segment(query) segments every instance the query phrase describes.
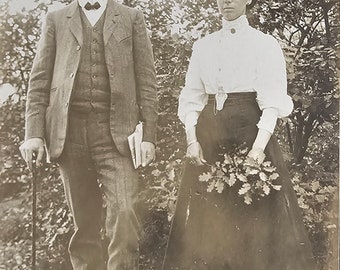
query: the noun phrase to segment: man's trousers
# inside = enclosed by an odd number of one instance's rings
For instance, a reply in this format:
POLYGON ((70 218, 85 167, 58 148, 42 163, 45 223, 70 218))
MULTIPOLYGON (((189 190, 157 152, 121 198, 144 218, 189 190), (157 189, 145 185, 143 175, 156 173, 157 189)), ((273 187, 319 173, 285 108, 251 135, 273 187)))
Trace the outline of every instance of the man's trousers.
POLYGON ((136 213, 135 208, 138 192, 138 178, 130 157, 121 155, 117 150, 111 136, 109 124, 109 113, 85 113, 71 112, 69 121, 68 132, 64 149, 58 163, 59 163, 67 201, 74 220, 75 232, 70 241, 69 250, 72 264, 75 270, 100 270, 107 269, 103 262, 100 232, 101 228, 103 197, 106 205, 106 232, 109 239, 107 270, 138 270, 138 246, 140 225, 136 213))

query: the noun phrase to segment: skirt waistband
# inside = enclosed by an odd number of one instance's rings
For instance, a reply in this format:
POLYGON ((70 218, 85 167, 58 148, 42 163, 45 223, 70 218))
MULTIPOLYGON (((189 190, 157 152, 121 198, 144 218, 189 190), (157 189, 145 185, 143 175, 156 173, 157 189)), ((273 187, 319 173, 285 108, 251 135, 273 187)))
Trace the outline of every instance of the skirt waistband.
MULTIPOLYGON (((248 101, 255 101, 256 99, 256 92, 235 92, 231 93, 227 93, 227 100, 224 102, 237 101, 243 102, 248 101)), ((215 94, 209 94, 208 97, 208 104, 215 104, 215 94)))

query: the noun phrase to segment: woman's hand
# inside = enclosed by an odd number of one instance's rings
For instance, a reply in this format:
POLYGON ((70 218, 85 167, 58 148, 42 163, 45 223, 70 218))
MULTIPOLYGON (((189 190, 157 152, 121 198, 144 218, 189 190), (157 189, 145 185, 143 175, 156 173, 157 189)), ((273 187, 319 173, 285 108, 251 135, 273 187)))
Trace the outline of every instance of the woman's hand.
POLYGON ((195 141, 191 143, 190 142, 187 148, 186 157, 191 161, 189 162, 197 166, 203 166, 206 161, 203 156, 203 152, 201 146, 198 141, 195 141))
POLYGON ((265 157, 265 154, 263 149, 259 148, 255 148, 253 147, 249 152, 247 156, 252 159, 259 164, 260 164, 264 161, 265 157))
POLYGON ((253 160, 259 164, 260 164, 264 161, 265 157, 264 150, 266 147, 270 139, 271 135, 272 134, 268 131, 260 128, 258 131, 257 137, 256 138, 251 149, 248 154, 248 157, 253 159, 253 160))

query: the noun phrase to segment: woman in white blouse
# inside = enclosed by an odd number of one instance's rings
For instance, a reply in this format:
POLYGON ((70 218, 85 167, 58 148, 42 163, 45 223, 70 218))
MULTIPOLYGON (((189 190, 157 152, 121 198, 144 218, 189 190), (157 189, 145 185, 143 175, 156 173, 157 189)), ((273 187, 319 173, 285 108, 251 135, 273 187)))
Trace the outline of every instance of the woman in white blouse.
POLYGON ((287 83, 285 61, 280 45, 272 36, 263 33, 249 26, 245 13, 248 5, 255 4, 248 0, 217 0, 223 23, 222 29, 195 42, 186 78, 185 86, 180 94, 178 116, 185 126, 187 138, 187 155, 188 161, 185 166, 163 267, 164 270, 174 269, 251 270, 314 270, 314 261, 294 191, 278 145, 273 133, 278 118, 288 116, 293 108, 292 100, 287 94, 287 83), (227 150, 246 142, 250 150, 248 156, 261 164, 266 156, 276 166, 280 176, 281 190, 249 205, 245 205, 237 193, 231 189, 220 194, 206 191, 206 184, 198 181, 198 176, 207 169, 206 163, 213 164, 222 148, 227 150))

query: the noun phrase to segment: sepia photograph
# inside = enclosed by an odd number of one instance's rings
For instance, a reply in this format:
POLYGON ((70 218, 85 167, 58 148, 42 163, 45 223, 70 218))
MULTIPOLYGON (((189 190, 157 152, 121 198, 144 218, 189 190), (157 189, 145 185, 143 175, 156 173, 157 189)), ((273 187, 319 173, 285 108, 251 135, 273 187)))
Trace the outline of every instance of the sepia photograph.
POLYGON ((11 270, 339 270, 339 138, 340 54, 340 2, 335 0, 11 0, 0 0, 0 269, 11 270))

